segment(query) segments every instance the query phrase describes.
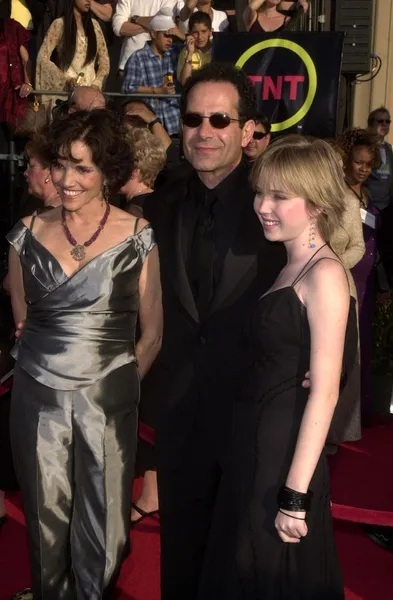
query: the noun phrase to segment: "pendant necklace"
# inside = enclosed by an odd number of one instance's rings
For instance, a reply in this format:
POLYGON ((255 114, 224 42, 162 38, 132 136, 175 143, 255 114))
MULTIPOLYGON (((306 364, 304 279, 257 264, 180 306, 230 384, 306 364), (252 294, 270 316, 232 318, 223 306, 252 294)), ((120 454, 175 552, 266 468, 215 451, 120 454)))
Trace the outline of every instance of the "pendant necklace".
POLYGON ((78 244, 74 237, 72 235, 70 231, 66 222, 66 216, 65 209, 62 207, 61 223, 66 237, 68 241, 73 247, 70 253, 73 259, 79 262, 85 260, 86 252, 85 248, 89 247, 99 236, 107 221, 109 216, 110 210, 110 205, 107 201, 105 212, 101 220, 95 233, 91 237, 90 239, 86 241, 82 244, 78 244))

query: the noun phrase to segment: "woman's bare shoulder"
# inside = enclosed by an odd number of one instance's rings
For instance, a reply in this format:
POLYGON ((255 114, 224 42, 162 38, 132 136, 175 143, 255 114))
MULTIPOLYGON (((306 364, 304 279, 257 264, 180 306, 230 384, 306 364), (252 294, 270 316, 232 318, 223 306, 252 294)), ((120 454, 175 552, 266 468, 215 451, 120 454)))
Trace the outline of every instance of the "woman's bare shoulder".
POLYGON ((22 218, 21 220, 26 227, 30 229, 32 225, 39 228, 51 223, 53 223, 60 220, 61 216, 61 208, 57 207, 49 210, 44 210, 43 212, 39 212, 35 211, 33 214, 22 218))
POLYGON ((128 232, 128 236, 138 232, 149 224, 144 218, 139 218, 134 215, 116 207, 111 208, 112 215, 112 219, 114 224, 124 228, 125 232, 128 232))

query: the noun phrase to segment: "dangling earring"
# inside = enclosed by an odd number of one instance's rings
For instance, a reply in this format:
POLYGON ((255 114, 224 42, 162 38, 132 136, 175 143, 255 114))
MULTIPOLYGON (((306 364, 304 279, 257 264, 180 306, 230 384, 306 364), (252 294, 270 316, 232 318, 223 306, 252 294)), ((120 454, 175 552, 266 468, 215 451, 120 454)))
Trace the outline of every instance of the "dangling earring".
POLYGON ((309 248, 315 248, 316 227, 316 224, 315 219, 312 219, 310 223, 309 238, 309 248))
POLYGON ((109 189, 106 183, 105 183, 103 187, 103 195, 105 202, 109 202, 109 189))

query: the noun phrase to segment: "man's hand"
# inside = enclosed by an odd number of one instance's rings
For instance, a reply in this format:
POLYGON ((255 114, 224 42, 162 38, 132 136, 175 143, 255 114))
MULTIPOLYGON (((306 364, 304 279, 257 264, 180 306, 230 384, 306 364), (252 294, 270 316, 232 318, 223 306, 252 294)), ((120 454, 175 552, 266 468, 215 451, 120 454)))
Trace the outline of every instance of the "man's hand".
POLYGON ((25 321, 21 321, 16 324, 15 338, 16 336, 17 340, 21 335, 22 334, 25 323, 25 321))
POLYGON ((164 94, 171 95, 175 94, 175 85, 172 83, 167 83, 169 82, 165 83, 161 89, 162 90, 161 93, 164 94))
POLYGON ((310 371, 307 371, 305 375, 305 379, 302 383, 302 387, 308 389, 312 388, 311 387, 310 375, 310 371))
POLYGON ((156 117, 153 112, 148 109, 149 108, 142 104, 137 104, 133 107, 132 112, 128 113, 129 114, 133 116, 138 116, 143 119, 143 120, 146 124, 150 124, 156 117))
POLYGON ((198 0, 186 0, 185 4, 188 9, 194 11, 194 10, 197 6, 198 0))
POLYGON ((185 39, 185 35, 184 34, 178 27, 175 27, 168 30, 168 34, 172 36, 180 39, 183 40, 185 39))

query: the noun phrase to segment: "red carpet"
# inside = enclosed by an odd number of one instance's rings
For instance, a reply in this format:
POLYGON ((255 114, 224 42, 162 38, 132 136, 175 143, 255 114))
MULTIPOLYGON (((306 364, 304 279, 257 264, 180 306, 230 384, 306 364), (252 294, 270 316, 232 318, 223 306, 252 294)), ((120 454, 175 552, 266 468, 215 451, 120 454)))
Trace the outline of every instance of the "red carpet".
MULTIPOLYGON (((363 436, 361 441, 342 445, 337 455, 331 458, 331 493, 333 505, 333 514, 335 518, 362 523, 393 526, 393 422, 363 430, 363 436)), ((391 595, 393 599, 393 589, 391 595)))
MULTIPOLYGON (((332 462, 332 484, 333 512, 336 517, 349 521, 389 524, 393 524, 393 424, 365 430, 362 442, 344 445, 332 462)), ((357 523, 336 520, 336 539, 344 576, 347 600, 393 600, 393 554, 381 549, 368 538, 357 523)), ((118 600, 159 600, 159 521, 151 518, 137 526, 133 533, 133 551, 123 568, 118 587, 118 600)), ((0 533, 0 600, 8 600, 13 593, 29 585, 28 559, 23 516, 20 507, 19 495, 10 496, 7 506, 9 518, 0 533)))
MULTIPOLYGON (((339 553, 344 575, 346 591, 346 600, 391 600, 393 596, 393 555, 381 549, 368 539, 357 524, 337 522, 336 536, 339 553)), ((133 553, 124 566, 119 583, 119 591, 118 600, 159 600, 159 531, 157 521, 150 520, 137 527, 133 535, 133 553)), ((0 535, 0 600, 8 600, 11 594, 29 585, 28 559, 23 519, 19 504, 19 498, 15 496, 10 498, 8 505, 9 518, 0 535)))

